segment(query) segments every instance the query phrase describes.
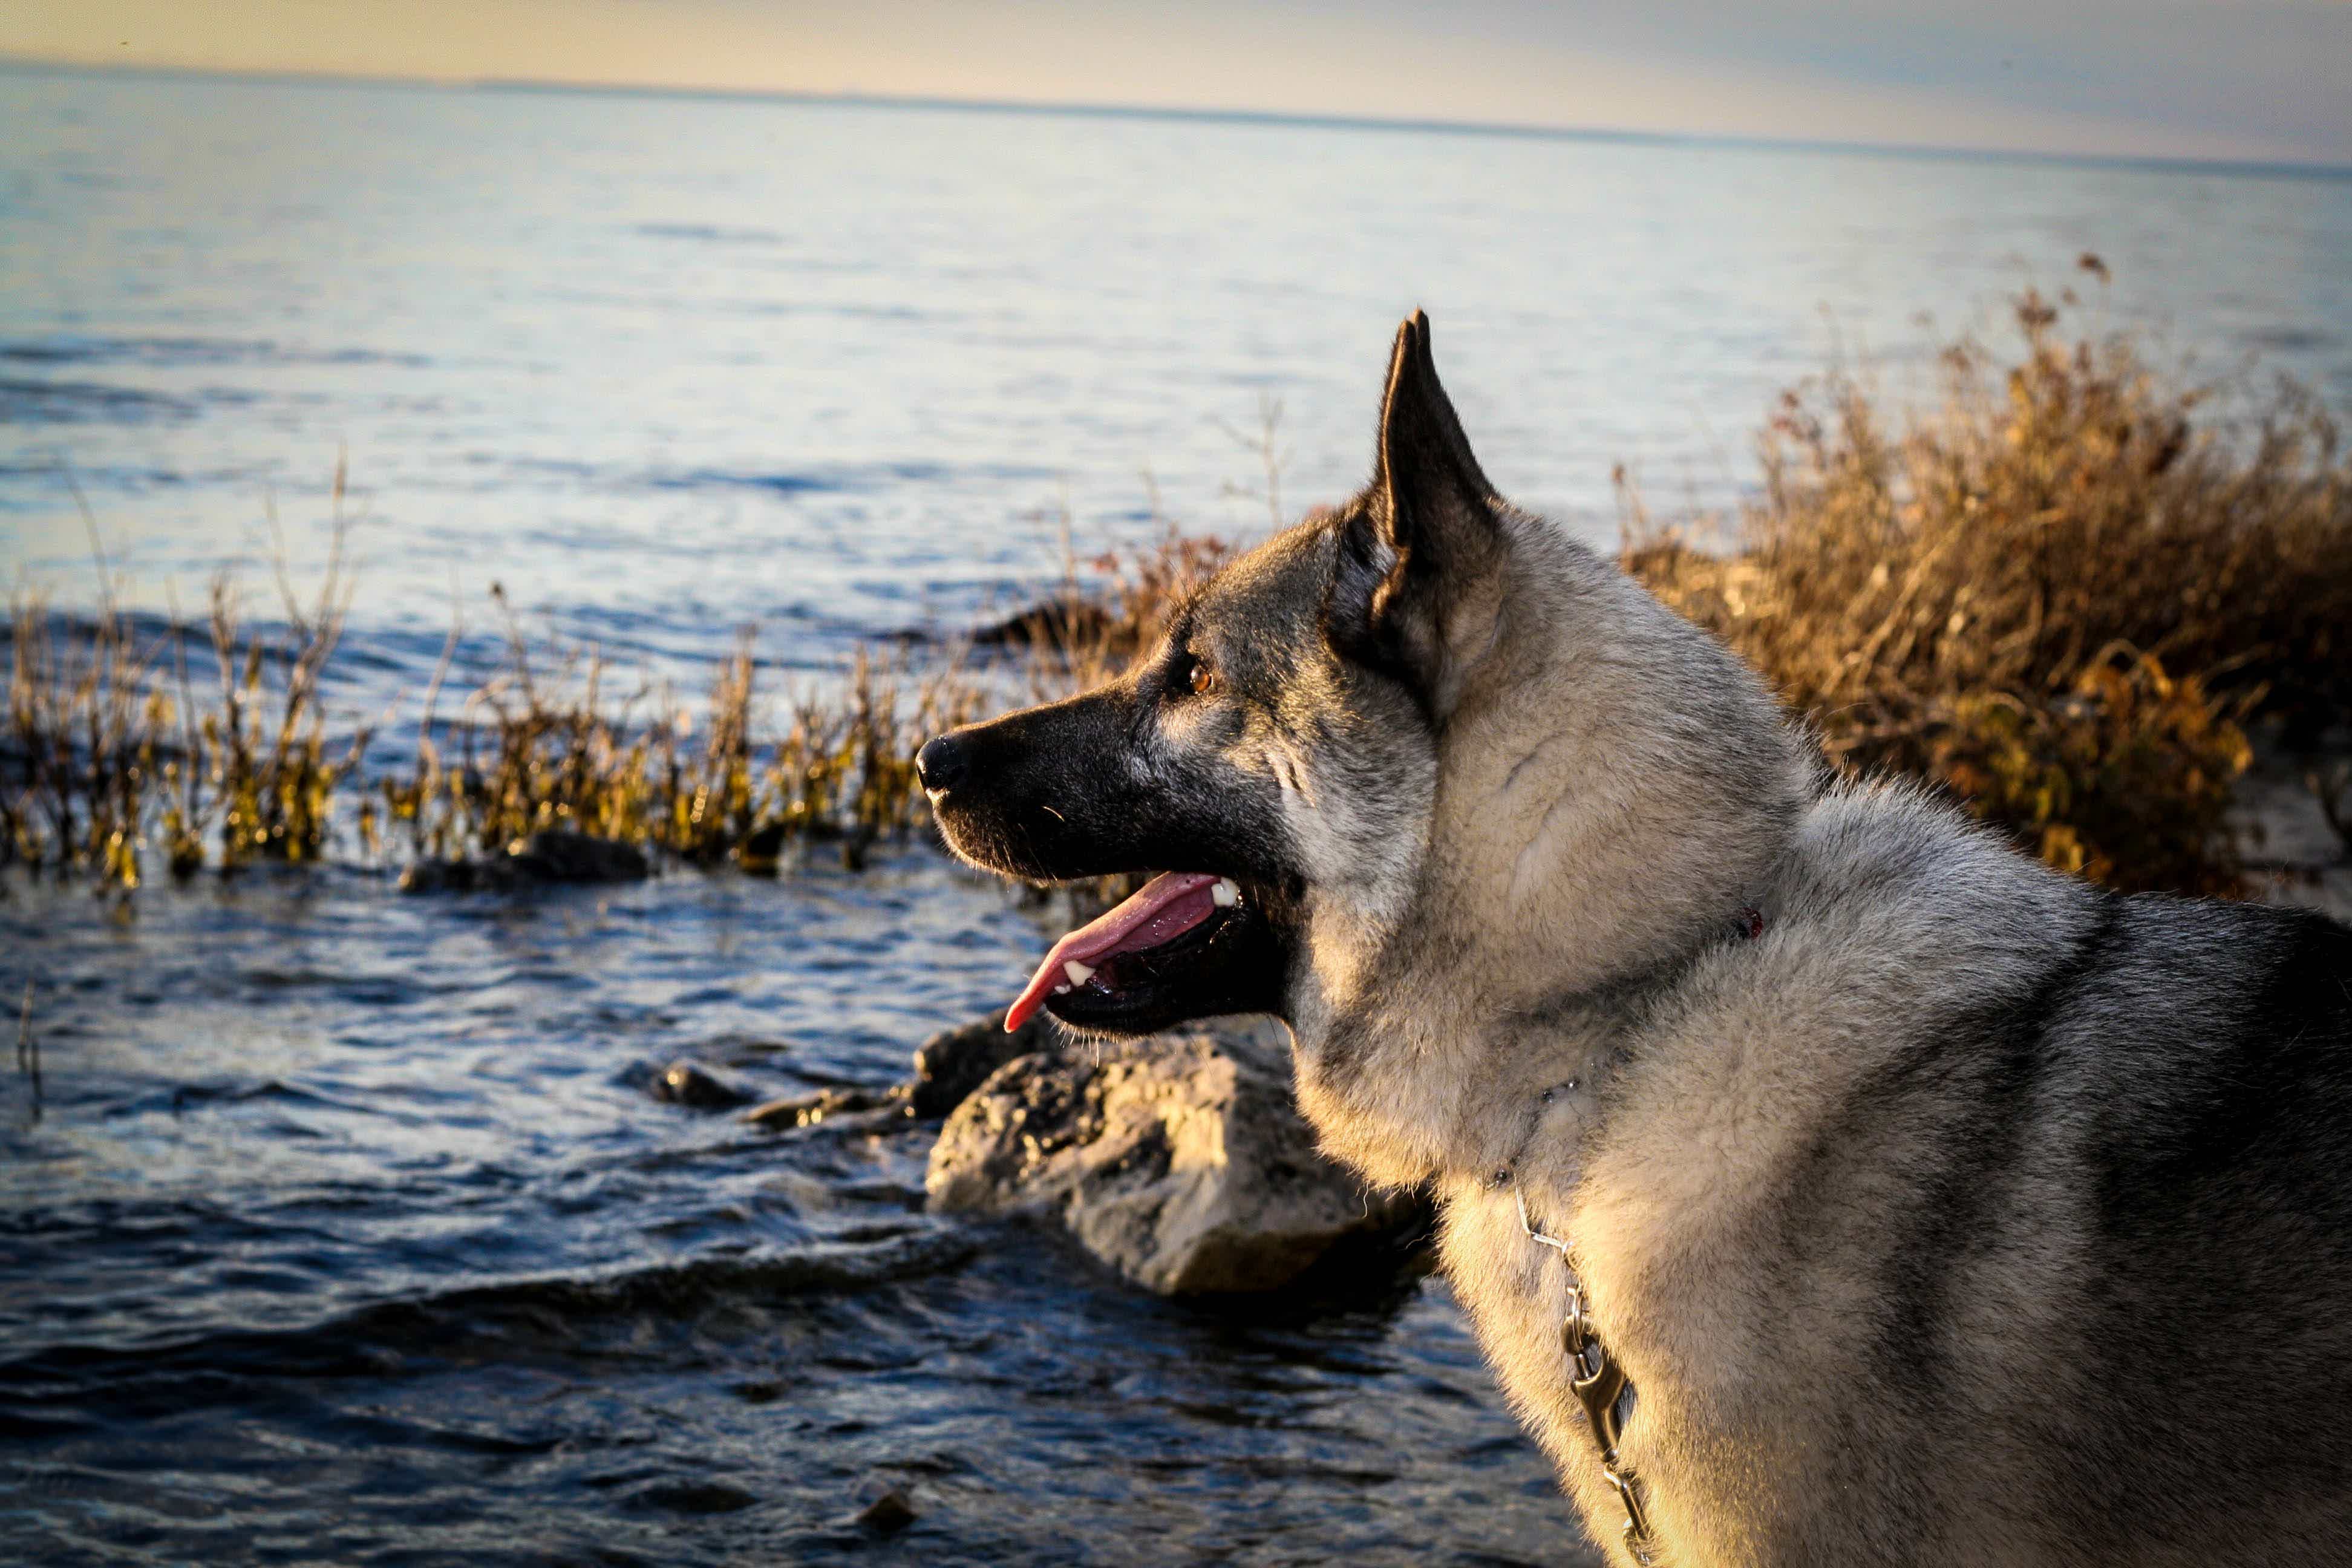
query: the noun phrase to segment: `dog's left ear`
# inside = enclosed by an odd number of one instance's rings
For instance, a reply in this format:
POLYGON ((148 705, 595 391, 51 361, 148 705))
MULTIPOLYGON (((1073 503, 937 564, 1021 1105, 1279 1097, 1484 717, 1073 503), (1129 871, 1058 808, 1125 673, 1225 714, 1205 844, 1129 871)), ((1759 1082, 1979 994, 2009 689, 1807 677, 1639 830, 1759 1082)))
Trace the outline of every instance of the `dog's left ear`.
POLYGON ((1433 367, 1428 318, 1418 310, 1397 331, 1381 407, 1373 481, 1339 523, 1339 561, 1325 612, 1334 647, 1344 656, 1397 677, 1422 692, 1428 692, 1441 670, 1448 613, 1458 588, 1490 566, 1499 552, 1498 499, 1477 463, 1433 367))

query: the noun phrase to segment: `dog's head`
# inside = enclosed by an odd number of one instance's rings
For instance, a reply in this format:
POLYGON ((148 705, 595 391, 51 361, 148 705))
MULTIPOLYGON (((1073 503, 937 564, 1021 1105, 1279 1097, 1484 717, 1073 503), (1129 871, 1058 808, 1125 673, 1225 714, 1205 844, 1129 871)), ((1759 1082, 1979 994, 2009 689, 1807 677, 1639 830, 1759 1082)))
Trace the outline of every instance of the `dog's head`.
POLYGON ((1293 967, 1310 902, 1363 901, 1369 914, 1402 901, 1420 857, 1435 769, 1430 683, 1453 553, 1492 548, 1475 536, 1493 500, 1434 372, 1424 317, 1401 327, 1391 358, 1373 483, 1342 510, 1313 517, 1226 566, 1178 605, 1160 643, 1120 679, 1093 692, 939 736, 920 751, 919 770, 950 847, 979 868, 1039 881, 1139 871, 1165 872, 1117 910, 1058 943, 1023 999, 1077 1026, 1114 1033, 1146 1033, 1196 1017, 1252 1011, 1287 1016, 1293 967))
POLYGON ((1223 568, 1174 610, 1161 642, 1122 678, 1096 691, 941 735, 921 749, 918 768, 949 845, 977 867, 1037 881, 1141 871, 1161 873, 1122 906, 1058 942, 1014 1008, 1013 1024, 1041 1005, 1071 1026, 1114 1034, 1147 1033, 1202 1016, 1263 1011, 1297 1021, 1306 985, 1327 997, 1402 931, 1465 907, 1457 886, 1530 885, 1518 912, 1486 910, 1483 949, 1507 954, 1515 920, 1577 938, 1594 912, 1541 908, 1552 864, 1595 835, 1638 825, 1645 809, 1590 791, 1593 812, 1560 813, 1564 777, 1591 764, 1594 738, 1640 725, 1647 696, 1610 674, 1643 644, 1602 630, 1642 606, 1704 643, 1607 564, 1502 502, 1482 473, 1434 371, 1427 320, 1417 313, 1399 329, 1390 363, 1371 483, 1342 508, 1313 516, 1223 568))

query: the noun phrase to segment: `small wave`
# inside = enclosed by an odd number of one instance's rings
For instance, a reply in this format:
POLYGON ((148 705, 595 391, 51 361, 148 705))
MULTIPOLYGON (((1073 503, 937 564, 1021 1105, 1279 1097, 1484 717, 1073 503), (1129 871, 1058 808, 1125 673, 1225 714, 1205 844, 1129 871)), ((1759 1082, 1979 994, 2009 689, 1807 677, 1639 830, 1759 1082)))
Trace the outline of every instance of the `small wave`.
POLYGON ((0 1363, 0 1430, 36 1413, 45 1402, 68 1397, 141 1409, 168 1410, 224 1394, 253 1377, 383 1376, 401 1370, 427 1345, 436 1360, 495 1344, 507 1353, 531 1344, 570 1352, 602 1327, 628 1339, 646 1320, 684 1320, 714 1306, 852 1294, 952 1270, 978 1252, 982 1237, 970 1229, 912 1222, 866 1227, 852 1240, 835 1240, 788 1252, 698 1258, 595 1277, 530 1277, 367 1305, 304 1328, 223 1331, 142 1346, 60 1344, 0 1363))
POLYGON ((0 342, 0 361, 49 364, 83 363, 211 364, 249 363, 278 356, 278 345, 267 341, 194 338, 56 335, 38 339, 0 342))
MULTIPOLYGON (((599 490, 634 489, 660 491, 751 490, 779 496, 882 493, 901 486, 967 485, 1049 481, 1061 477, 1062 469, 1021 462, 956 464, 908 459, 776 469, 706 467, 639 469, 581 459, 515 455, 477 449, 464 456, 468 466, 500 469, 513 476, 537 476, 572 482, 599 490)), ((550 537, 576 545, 578 527, 567 522, 562 532, 550 537)), ((627 543, 641 548, 641 542, 630 535, 627 543)))
POLYGON ((193 417, 198 409, 193 402, 159 394, 95 383, 0 378, 0 424, 57 424, 127 423, 193 417))
POLYGON ((2334 346, 2338 340, 2334 334, 2319 328, 2287 325, 2276 325, 2250 330, 2241 334, 2244 342, 2258 349, 2271 353, 2296 353, 2318 351, 2334 346))
POLYGON ((645 223, 634 226, 634 232, 649 237, 677 239, 706 243, 771 245, 781 243, 782 237, 774 231, 761 228, 737 227, 711 225, 668 223, 645 223))
POLYGON ((828 493, 884 490, 900 485, 945 485, 974 481, 1039 481, 1057 478, 1059 470, 1034 465, 1011 464, 957 465, 904 459, 822 470, 763 472, 704 468, 682 470, 656 471, 644 476, 640 481, 648 488, 662 489, 750 489, 780 494, 828 493))
POLYGON ((165 1113, 177 1116, 206 1106, 273 1103, 324 1108, 362 1115, 385 1115, 379 1107, 326 1094, 274 1078, 257 1080, 239 1079, 183 1082, 120 1100, 98 1112, 104 1119, 165 1113))
POLYGON ((649 488, 665 489, 747 489, 782 495, 835 492, 849 488, 840 478, 804 473, 747 473, 699 468, 682 472, 649 475, 645 481, 649 488))
POLYGON ((429 356, 354 346, 323 349, 282 344, 274 341, 184 337, 116 337, 62 334, 39 338, 0 341, 0 363, 43 365, 120 363, 166 366, 285 363, 395 365, 415 368, 432 364, 429 356))

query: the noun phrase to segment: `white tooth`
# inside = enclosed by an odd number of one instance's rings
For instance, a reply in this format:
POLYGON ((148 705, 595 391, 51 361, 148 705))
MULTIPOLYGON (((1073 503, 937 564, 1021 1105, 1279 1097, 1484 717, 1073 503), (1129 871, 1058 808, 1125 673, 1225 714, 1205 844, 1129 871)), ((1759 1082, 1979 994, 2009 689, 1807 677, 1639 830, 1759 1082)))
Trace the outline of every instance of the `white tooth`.
POLYGON ((1073 986, 1085 984, 1096 973, 1095 969, 1075 960, 1066 960, 1064 966, 1065 972, 1073 986))
POLYGON ((1062 995, 1069 994, 1073 988, 1069 984, 1063 984, 1054 987, 1052 994, 1062 995))
POLYGON ((1213 900, 1216 906, 1229 908, 1234 906, 1239 901, 1239 890, 1237 886, 1231 879, 1220 879, 1212 888, 1213 900))

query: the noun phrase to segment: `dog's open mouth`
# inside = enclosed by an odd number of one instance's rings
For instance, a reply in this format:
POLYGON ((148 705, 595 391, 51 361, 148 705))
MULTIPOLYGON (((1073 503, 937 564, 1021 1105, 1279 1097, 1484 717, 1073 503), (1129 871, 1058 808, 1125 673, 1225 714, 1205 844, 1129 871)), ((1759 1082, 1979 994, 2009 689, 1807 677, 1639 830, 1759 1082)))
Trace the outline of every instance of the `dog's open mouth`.
POLYGON ((1058 940, 1007 1013, 1004 1028, 1016 1031, 1043 1006, 1072 1024, 1117 1026, 1125 1015, 1160 1003, 1169 988, 1183 984, 1187 973, 1213 962, 1212 951, 1221 932, 1239 919, 1246 904, 1241 888, 1232 879, 1209 873, 1161 873, 1114 909, 1058 940))

